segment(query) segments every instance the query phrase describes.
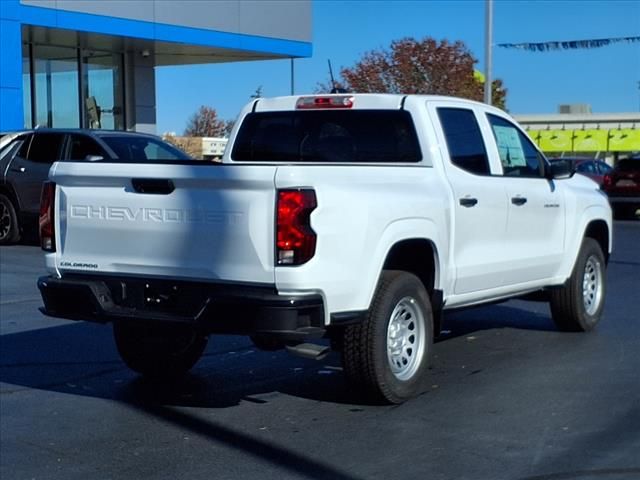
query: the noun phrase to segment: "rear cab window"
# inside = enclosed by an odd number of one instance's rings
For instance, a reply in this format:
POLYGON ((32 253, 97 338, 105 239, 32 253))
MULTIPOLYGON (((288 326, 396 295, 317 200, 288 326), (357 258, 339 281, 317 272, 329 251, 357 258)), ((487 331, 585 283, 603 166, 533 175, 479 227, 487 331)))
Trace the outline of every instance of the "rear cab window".
POLYGON ((237 134, 230 159, 237 162, 297 162, 324 163, 415 163, 423 160, 411 114, 403 110, 317 110, 313 111, 289 111, 255 112, 246 116, 237 134))

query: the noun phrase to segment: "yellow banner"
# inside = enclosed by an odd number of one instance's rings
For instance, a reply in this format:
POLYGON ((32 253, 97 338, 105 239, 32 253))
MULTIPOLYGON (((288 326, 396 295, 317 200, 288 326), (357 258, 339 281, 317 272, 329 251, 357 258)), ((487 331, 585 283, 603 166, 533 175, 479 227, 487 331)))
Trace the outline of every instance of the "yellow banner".
POLYGON ((578 152, 590 152, 607 151, 607 148, 609 136, 609 130, 588 129, 586 130, 574 130, 573 135, 573 151, 578 152))
POLYGON ((547 152, 557 152, 572 151, 573 130, 541 130, 538 142, 542 151, 547 152))
POLYGON ((530 138, 534 143, 539 144, 540 130, 527 130, 526 132, 530 138))
POLYGON ((629 128, 625 129, 613 129, 609 130, 609 139, 608 150, 612 152, 636 151, 640 151, 640 129, 632 129, 629 128))

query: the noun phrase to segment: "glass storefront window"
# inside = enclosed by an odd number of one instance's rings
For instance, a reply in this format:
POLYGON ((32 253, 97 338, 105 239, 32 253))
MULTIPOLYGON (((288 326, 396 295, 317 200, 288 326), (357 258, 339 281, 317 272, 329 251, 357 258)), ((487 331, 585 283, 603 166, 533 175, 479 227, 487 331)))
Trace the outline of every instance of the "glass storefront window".
POLYGON ((122 66, 123 60, 122 54, 108 52, 90 51, 83 51, 84 91, 85 127, 121 130, 125 128, 124 117, 123 84, 122 66))
POLYGON ((56 128, 97 128, 122 130, 126 128, 124 113, 124 70, 122 53, 82 50, 72 47, 64 47, 23 44, 23 75, 24 127, 29 128, 37 126, 56 128))
POLYGON ((77 49, 73 48, 44 46, 34 45, 33 49, 35 77, 35 98, 36 124, 42 126, 64 128, 80 127, 78 96, 78 66, 77 49))
POLYGON ((22 78, 23 102, 24 116, 24 128, 32 128, 32 105, 31 101, 32 97, 31 88, 31 65, 29 51, 29 45, 23 44, 22 47, 22 69, 23 73, 22 78))

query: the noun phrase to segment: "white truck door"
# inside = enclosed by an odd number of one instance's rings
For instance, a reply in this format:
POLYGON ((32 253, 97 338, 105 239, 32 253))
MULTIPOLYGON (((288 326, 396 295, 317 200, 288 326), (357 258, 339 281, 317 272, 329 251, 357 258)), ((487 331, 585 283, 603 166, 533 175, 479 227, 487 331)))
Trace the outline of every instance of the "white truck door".
POLYGON ((456 270, 456 279, 454 289, 456 295, 481 291, 502 286, 504 282, 502 273, 505 268, 502 252, 502 242, 506 231, 507 215, 506 198, 504 194, 503 179, 492 176, 492 169, 474 108, 466 104, 460 104, 453 102, 429 102, 429 112, 435 123, 441 125, 436 130, 445 172, 453 191, 454 205, 452 228, 452 249, 456 270))
POLYGON ((510 267, 505 273, 505 281, 511 285, 553 277, 558 268, 564 252, 565 216, 564 190, 561 185, 544 177, 544 158, 524 132, 506 118, 489 113, 485 116, 493 134, 491 139, 486 140, 490 152, 496 152, 500 159, 502 171, 502 179, 508 203, 508 215, 503 247, 503 257, 509 261, 510 267))

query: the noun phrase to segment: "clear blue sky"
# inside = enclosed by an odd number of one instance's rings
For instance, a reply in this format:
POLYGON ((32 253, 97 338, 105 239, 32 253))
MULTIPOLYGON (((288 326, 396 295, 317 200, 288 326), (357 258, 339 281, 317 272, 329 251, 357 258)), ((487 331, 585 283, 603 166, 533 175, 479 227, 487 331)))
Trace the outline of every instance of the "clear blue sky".
MULTIPOLYGON (((484 0, 351 1, 313 0, 313 57, 295 60, 295 94, 313 92, 319 83, 328 80, 327 59, 331 59, 335 74, 343 67, 352 65, 367 51, 389 46, 393 40, 405 37, 462 40, 478 60, 477 69, 484 71, 484 0)), ((621 43, 595 49, 534 52, 493 48, 493 77, 502 79, 508 91, 507 108, 512 114, 556 112, 560 103, 588 103, 594 112, 630 112, 640 110, 640 43, 621 43)), ((158 68, 157 73, 157 113, 158 133, 173 131, 181 135, 189 117, 203 104, 215 108, 223 119, 232 119, 260 85, 264 96, 288 95, 290 91, 290 60, 158 68)), ((494 0, 494 44, 640 36, 640 0, 568 0, 560 1, 494 0)))

